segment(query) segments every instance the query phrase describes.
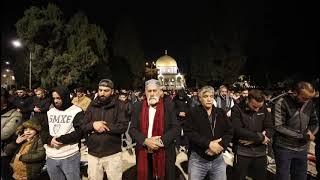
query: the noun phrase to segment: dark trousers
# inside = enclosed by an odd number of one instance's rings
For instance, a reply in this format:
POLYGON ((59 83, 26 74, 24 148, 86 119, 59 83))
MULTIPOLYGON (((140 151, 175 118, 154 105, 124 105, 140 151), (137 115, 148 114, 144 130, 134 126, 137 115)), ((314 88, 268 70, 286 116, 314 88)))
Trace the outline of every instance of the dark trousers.
POLYGON ((316 162, 316 166, 318 174, 317 173, 317 178, 320 179, 320 134, 319 136, 320 132, 318 132, 318 135, 315 148, 316 162))
POLYGON ((148 165, 148 180, 153 180, 153 162, 152 153, 148 153, 147 155, 148 165))
POLYGON ((1 176, 3 180, 13 180, 12 174, 13 176, 13 171, 10 165, 10 163, 12 159, 12 157, 10 156, 2 156, 1 159, 1 176))
POLYGON ((264 180, 266 179, 267 169, 266 171, 267 163, 267 158, 266 156, 258 157, 250 157, 238 155, 236 155, 234 160, 233 169, 233 180, 245 180, 249 173, 250 170, 250 176, 255 180, 264 180))
POLYGON ((176 147, 178 151, 180 148, 180 146, 184 146, 187 151, 188 147, 188 140, 186 136, 185 135, 181 135, 181 133, 179 133, 179 134, 176 138, 176 147))
POLYGON ((295 151, 275 146, 274 148, 274 152, 276 165, 276 180, 286 180, 290 178, 291 175, 291 180, 307 180, 307 151, 295 151))

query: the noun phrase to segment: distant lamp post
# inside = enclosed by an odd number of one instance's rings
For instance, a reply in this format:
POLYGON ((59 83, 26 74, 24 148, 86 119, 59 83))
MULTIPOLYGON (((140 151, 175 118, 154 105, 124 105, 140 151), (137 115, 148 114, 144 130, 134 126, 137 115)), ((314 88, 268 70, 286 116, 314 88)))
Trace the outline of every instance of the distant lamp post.
POLYGON ((8 61, 6 61, 5 64, 8 65, 11 63, 8 61))
MULTIPOLYGON (((29 88, 31 91, 32 87, 31 89, 32 85, 31 87, 32 78, 31 80, 32 68, 32 53, 30 49, 29 54, 29 88)), ((20 40, 13 40, 12 43, 15 48, 19 48, 22 47, 22 44, 20 40)))
POLYGON ((12 42, 13 46, 17 48, 22 47, 22 42, 21 44, 20 40, 13 40, 12 42))
POLYGON ((145 63, 146 67, 146 73, 150 73, 150 79, 154 78, 153 77, 154 70, 156 69, 156 64, 153 60, 151 63, 147 62, 145 63))

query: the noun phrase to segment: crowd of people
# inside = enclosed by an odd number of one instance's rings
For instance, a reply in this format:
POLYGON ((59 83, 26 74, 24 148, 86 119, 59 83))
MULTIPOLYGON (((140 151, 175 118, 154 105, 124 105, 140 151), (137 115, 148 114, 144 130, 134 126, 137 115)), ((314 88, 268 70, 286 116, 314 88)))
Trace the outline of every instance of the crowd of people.
POLYGON ((259 89, 243 89, 236 91, 231 89, 226 85, 222 85, 215 90, 212 86, 204 86, 198 89, 190 90, 183 89, 167 91, 161 86, 158 80, 152 79, 146 81, 144 91, 116 90, 113 82, 109 79, 103 79, 98 83, 96 91, 89 92, 83 86, 71 91, 66 87, 61 86, 48 90, 40 87, 31 91, 23 87, 13 90, 7 90, 1 87, 1 180, 8 180, 12 179, 21 180, 39 179, 44 166, 51 180, 81 180, 80 165, 80 147, 84 144, 88 149, 88 178, 92 180, 102 180, 105 176, 110 180, 122 180, 122 136, 126 133, 136 144, 135 148, 137 180, 176 180, 175 164, 177 151, 183 147, 188 155, 188 180, 200 180, 205 178, 227 180, 227 167, 222 153, 231 147, 234 155, 231 180, 242 180, 249 176, 253 179, 262 180, 267 178, 267 156, 271 153, 275 160, 276 168, 275 180, 287 180, 291 179, 302 180, 307 180, 308 152, 310 141, 315 143, 317 169, 320 173, 320 139, 318 131, 319 127, 319 92, 308 82, 302 81, 298 82, 288 91, 278 93, 259 89))

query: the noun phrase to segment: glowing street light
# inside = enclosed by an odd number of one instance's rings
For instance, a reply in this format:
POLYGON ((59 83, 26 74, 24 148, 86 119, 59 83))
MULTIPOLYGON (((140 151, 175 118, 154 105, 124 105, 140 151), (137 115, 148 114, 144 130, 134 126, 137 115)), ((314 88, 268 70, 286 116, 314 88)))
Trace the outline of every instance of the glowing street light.
POLYGON ((8 61, 6 61, 5 64, 8 65, 11 63, 8 61))
MULTIPOLYGON (((32 53, 30 49, 29 56, 29 89, 31 89, 31 82, 32 78, 31 80, 32 68, 32 53)), ((13 40, 12 43, 15 48, 19 48, 23 46, 22 45, 21 41, 17 39, 18 40, 13 40)))
POLYGON ((145 63, 146 67, 150 69, 150 78, 153 78, 153 74, 155 69, 156 69, 156 64, 153 60, 151 63, 147 62, 145 63))
POLYGON ((18 48, 22 46, 22 44, 20 40, 13 40, 12 43, 14 47, 18 48))

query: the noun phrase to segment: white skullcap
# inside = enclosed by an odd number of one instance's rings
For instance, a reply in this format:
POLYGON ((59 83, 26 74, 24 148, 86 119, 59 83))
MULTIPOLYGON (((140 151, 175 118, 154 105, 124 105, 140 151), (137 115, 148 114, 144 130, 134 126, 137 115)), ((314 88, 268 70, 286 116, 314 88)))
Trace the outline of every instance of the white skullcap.
POLYGON ((160 82, 158 80, 154 79, 151 79, 145 82, 145 87, 147 87, 149 85, 156 85, 160 87, 160 82))

